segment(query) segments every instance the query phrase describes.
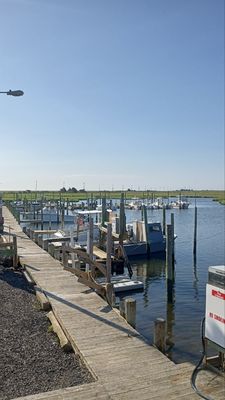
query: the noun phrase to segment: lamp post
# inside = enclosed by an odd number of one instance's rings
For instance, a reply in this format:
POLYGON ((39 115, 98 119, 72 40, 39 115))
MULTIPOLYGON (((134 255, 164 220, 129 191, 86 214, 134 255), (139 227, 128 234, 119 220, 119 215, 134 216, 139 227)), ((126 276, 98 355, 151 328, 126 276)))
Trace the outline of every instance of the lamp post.
POLYGON ((7 91, 0 91, 0 94, 5 94, 17 97, 19 96, 23 96, 24 94, 25 93, 21 90, 11 90, 7 91))
MULTIPOLYGON (((25 93, 21 90, 11 90, 7 91, 0 91, 0 94, 5 94, 10 95, 16 97, 25 95, 23 94, 25 93)), ((4 218, 2 214, 2 201, 0 197, 0 236, 3 232, 4 228, 4 218)))

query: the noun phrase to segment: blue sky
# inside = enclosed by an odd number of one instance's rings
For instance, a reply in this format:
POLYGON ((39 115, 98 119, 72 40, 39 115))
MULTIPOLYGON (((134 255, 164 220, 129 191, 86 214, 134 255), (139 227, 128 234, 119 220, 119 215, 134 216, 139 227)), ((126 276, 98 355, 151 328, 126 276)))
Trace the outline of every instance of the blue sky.
POLYGON ((0 143, 1 155, 0 190, 18 190, 35 189, 37 183, 38 190, 74 187, 79 189, 85 186, 86 190, 104 190, 133 188, 167 190, 184 188, 203 189, 224 189, 224 0, 0 0, 0 90, 22 89, 25 95, 17 98, 0 94, 0 143))

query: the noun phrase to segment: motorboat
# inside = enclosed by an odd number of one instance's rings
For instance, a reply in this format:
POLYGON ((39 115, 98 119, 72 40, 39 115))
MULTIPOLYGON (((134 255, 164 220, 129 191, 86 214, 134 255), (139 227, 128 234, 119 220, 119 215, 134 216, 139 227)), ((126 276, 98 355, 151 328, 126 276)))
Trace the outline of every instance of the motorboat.
POLYGON ((177 200, 173 201, 170 203, 172 207, 173 208, 184 209, 188 209, 188 208, 190 204, 190 203, 186 197, 183 197, 179 196, 179 198, 177 200))
POLYGON ((163 235, 161 223, 159 222, 147 222, 147 235, 146 233, 146 229, 144 221, 135 221, 127 225, 127 239, 123 241, 123 247, 126 253, 127 257, 147 256, 148 254, 161 253, 165 252, 166 248, 166 240, 164 235, 163 235))

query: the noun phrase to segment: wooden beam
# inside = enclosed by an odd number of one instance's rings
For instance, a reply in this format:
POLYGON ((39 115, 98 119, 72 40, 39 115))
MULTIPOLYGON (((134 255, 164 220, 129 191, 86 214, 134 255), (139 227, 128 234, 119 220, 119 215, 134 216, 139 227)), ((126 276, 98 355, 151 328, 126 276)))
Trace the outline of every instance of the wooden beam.
POLYGON ((8 247, 12 248, 14 246, 13 242, 2 242, 4 243, 0 243, 0 248, 7 248, 8 247))
POLYGON ((57 230, 33 230, 33 233, 38 234, 51 234, 52 233, 53 234, 59 231, 57 230))
POLYGON ((95 290, 100 294, 103 296, 107 295, 106 294, 106 291, 104 287, 99 284, 98 284, 94 281, 89 280, 81 278, 78 278, 78 282, 83 284, 95 290))
MULTIPOLYGON (((119 240, 120 236, 120 235, 114 232, 112 232, 112 236, 115 240, 119 240)), ((103 232, 107 234, 107 228, 103 227, 104 226, 99 226, 99 229, 103 232)))
POLYGON ((57 335, 58 336, 61 348, 66 352, 68 352, 72 350, 72 347, 64 332, 61 327, 52 311, 50 311, 47 315, 51 323, 53 330, 57 335))
POLYGON ((96 290, 101 294, 104 296, 105 296, 106 291, 104 287, 96 282, 94 280, 89 272, 85 272, 75 267, 75 268, 70 267, 66 267, 63 269, 72 273, 78 277, 78 282, 79 282, 96 290))
POLYGON ((79 257, 80 258, 87 263, 94 266, 100 270, 103 274, 104 275, 106 275, 106 268, 104 266, 97 262, 89 258, 88 254, 79 249, 73 248, 72 248, 69 246, 66 247, 66 252, 76 253, 79 257))

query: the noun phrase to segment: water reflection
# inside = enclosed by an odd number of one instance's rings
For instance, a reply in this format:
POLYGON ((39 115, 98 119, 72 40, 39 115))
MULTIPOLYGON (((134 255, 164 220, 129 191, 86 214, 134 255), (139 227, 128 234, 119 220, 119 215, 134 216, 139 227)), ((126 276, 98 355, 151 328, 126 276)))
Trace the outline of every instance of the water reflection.
POLYGON ((134 273, 134 275, 138 279, 142 280, 144 284, 143 299, 143 303, 145 307, 147 307, 149 303, 150 299, 150 285, 154 282, 152 281, 161 280, 165 275, 165 259, 163 258, 159 259, 151 258, 147 260, 136 260, 131 262, 134 273))
MULTIPOLYGON (((168 287, 165 275, 165 259, 136 260, 132 262, 135 276, 144 282, 144 292, 129 294, 137 300, 137 330, 152 343, 153 339, 154 322, 156 318, 161 317, 167 320, 167 351, 170 358, 177 362, 198 361, 201 349, 200 324, 205 312, 205 293, 209 265, 224 265, 224 207, 208 199, 198 199, 198 226, 197 249, 195 256, 193 252, 193 232, 194 220, 193 213, 194 205, 187 210, 174 210, 175 218, 175 233, 177 234, 175 256, 176 260, 175 269, 175 280, 171 286, 170 295, 168 297, 168 287)), ((154 211, 154 220, 161 220, 161 211, 154 211)), ((170 210, 167 211, 167 222, 169 222, 170 210)))
POLYGON ((198 278, 197 263, 197 258, 195 253, 193 256, 193 286, 195 294, 195 299, 198 300, 199 300, 198 282, 198 278))
POLYGON ((173 301, 174 302, 167 302, 167 311, 166 315, 167 327, 167 340, 166 342, 168 347, 167 350, 167 354, 171 359, 172 357, 172 351, 175 344, 174 341, 174 334, 173 330, 175 323, 175 294, 174 292, 173 301))

